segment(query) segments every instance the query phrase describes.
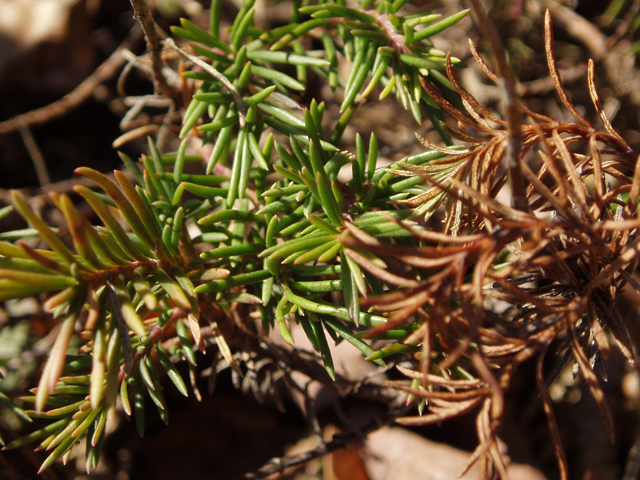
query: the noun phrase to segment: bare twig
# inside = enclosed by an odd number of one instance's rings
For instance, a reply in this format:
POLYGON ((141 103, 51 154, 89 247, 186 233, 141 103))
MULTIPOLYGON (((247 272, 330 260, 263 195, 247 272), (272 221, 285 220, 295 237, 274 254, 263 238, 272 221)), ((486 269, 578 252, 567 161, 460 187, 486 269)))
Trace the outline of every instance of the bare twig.
POLYGON ((156 25, 150 13, 145 0, 130 0, 135 12, 135 16, 139 21, 144 32, 147 45, 147 51, 151 54, 153 67, 153 76, 154 86, 156 93, 163 94, 171 98, 176 94, 167 83, 162 72, 162 60, 161 56, 162 50, 162 46, 158 37, 156 29, 156 25))
POLYGON ((245 123, 245 107, 242 98, 235 87, 233 85, 225 76, 210 65, 195 56, 191 55, 178 47, 172 38, 167 38, 164 43, 178 52, 186 58, 202 68, 208 73, 221 82, 229 91, 233 97, 233 98, 238 110, 239 123, 242 128, 245 123))
MULTIPOLYGON (((334 434, 333 438, 330 442, 322 444, 315 448, 299 454, 286 457, 272 459, 267 464, 255 471, 238 477, 233 480, 250 480, 266 478, 273 474, 283 472, 285 469, 303 464, 332 452, 348 447, 354 441, 360 437, 355 433, 349 433, 341 434, 334 434)), ((369 431, 371 432, 381 427, 376 425, 369 431)))
POLYGON ((513 72, 508 63, 503 45, 497 34, 497 30, 493 23, 485 12, 480 0, 470 0, 474 14, 477 19, 478 26, 482 34, 489 40, 496 62, 496 67, 505 96, 504 101, 506 112, 508 128, 508 136, 506 160, 513 196, 513 204, 516 209, 523 211, 529 211, 529 204, 527 199, 524 178, 519 168, 518 160, 520 153, 522 140, 521 136, 522 112, 520 108, 515 79, 513 72))
POLYGON ((235 480, 252 480, 265 478, 276 473, 280 473, 288 468, 300 465, 338 450, 346 448, 354 441, 362 439, 362 435, 368 435, 393 422, 398 412, 390 412, 383 418, 373 420, 359 430, 346 433, 338 433, 334 434, 332 440, 321 444, 315 448, 299 454, 279 458, 275 458, 259 469, 236 478, 235 480))
POLYGON ((562 480, 568 479, 568 466, 565 453, 562 444, 561 439, 547 387, 544 381, 544 375, 543 373, 544 359, 549 345, 546 345, 540 354, 536 363, 536 380, 538 384, 538 390, 542 399, 544 412, 547 418, 549 428, 551 433, 559 468, 560 476, 562 480))
POLYGON ((19 122, 19 131, 22 137, 23 141, 32 160, 39 182, 42 187, 45 187, 51 183, 44 158, 28 126, 24 122, 19 122))
POLYGON ((96 87, 111 77, 115 72, 125 61, 123 52, 129 48, 139 39, 140 29, 134 28, 118 48, 111 55, 108 59, 104 62, 88 77, 71 92, 55 102, 43 107, 17 116, 0 123, 0 135, 14 131, 19 129, 21 124, 32 127, 43 124, 63 115, 82 104, 86 99, 92 95, 96 87))

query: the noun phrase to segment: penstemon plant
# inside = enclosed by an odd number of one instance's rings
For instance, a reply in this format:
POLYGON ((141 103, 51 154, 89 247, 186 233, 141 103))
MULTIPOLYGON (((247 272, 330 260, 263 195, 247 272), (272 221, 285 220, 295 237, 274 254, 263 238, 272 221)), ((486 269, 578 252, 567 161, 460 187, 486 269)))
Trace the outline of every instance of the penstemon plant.
MULTIPOLYGON (((274 329, 286 344, 295 343, 288 327, 293 320, 301 326, 331 382, 337 378, 329 342, 346 341, 382 367, 390 356, 410 361, 399 369, 409 380, 391 384, 417 404, 421 415, 396 418, 402 424, 424 425, 477 410, 479 447, 474 454, 487 473, 507 474, 497 444, 504 394, 518 365, 531 358, 538 358, 538 381, 563 476, 567 469, 543 375, 542 362, 552 340, 566 338, 564 362, 575 360, 610 426, 611 416, 594 370, 610 349, 604 330, 611 330, 625 356, 633 360, 633 346, 614 301, 622 286, 638 287, 632 276, 637 254, 637 208, 640 186, 635 154, 611 126, 600 106, 591 62, 588 87, 606 130, 601 132, 579 114, 569 100, 555 66, 550 17, 546 26, 547 59, 560 98, 579 123, 565 124, 526 109, 522 104, 509 105, 529 117, 528 123, 505 122, 474 99, 457 82, 454 66, 460 61, 434 48, 430 39, 466 16, 468 10, 444 19, 429 12, 402 14, 406 1, 362 1, 358 4, 294 2, 289 24, 267 31, 254 26, 254 2, 246 0, 228 29, 222 27, 222 0, 213 0, 208 31, 184 19, 164 42, 164 50, 177 52, 191 68, 181 74, 197 86, 183 111, 178 153, 163 154, 152 139, 139 163, 121 154, 130 175, 116 170, 114 179, 86 167, 75 172, 95 182, 96 190, 78 184, 74 189, 100 219, 102 226, 92 225, 66 194, 50 196, 66 220, 67 239, 47 225, 19 192, 13 192, 14 206, 32 230, 15 233, 13 242, 0 242, 0 300, 39 295, 60 326, 37 386, 22 402, 34 408, 22 410, 2 395, 0 401, 22 417, 50 419, 52 423, 4 446, 13 449, 35 441, 49 453, 40 470, 69 455, 81 437, 86 437, 86 470, 97 467, 107 419, 118 399, 143 435, 145 397, 149 395, 164 422, 170 418, 159 379, 162 371, 184 396, 189 390, 174 364, 182 360, 196 367, 195 350, 216 350, 238 376, 253 375, 252 366, 259 358, 274 358, 266 335, 274 329), (446 147, 418 138, 429 150, 379 168, 377 137, 356 135, 353 154, 340 148, 343 133, 361 104, 393 94, 419 125, 430 121, 446 147), (341 101, 337 118, 330 118, 323 102, 298 103, 312 76, 324 80, 341 101), (194 139, 211 148, 208 158, 186 154, 194 139), (515 207, 496 201, 499 192, 510 187, 515 207), (19 236, 38 235, 49 249, 35 248, 19 236), (202 162, 205 174, 184 173, 187 162, 202 162), (346 80, 337 74, 340 57, 351 62, 346 80), (522 142, 514 157, 508 150, 514 131, 522 142), (524 190, 511 178, 515 170, 523 178, 524 190), (497 301, 509 307, 499 312, 491 307, 497 301), (619 181, 614 189, 604 180, 609 176, 619 181), (377 350, 369 339, 385 340, 377 350), (584 146, 586 153, 575 153, 574 146, 584 146), (337 175, 348 169, 348 182, 337 175), (536 151, 540 162, 527 160, 536 151), (504 160, 516 162, 502 170, 504 160)), ((504 72, 493 73, 472 45, 473 54, 491 81, 504 82, 504 72)))

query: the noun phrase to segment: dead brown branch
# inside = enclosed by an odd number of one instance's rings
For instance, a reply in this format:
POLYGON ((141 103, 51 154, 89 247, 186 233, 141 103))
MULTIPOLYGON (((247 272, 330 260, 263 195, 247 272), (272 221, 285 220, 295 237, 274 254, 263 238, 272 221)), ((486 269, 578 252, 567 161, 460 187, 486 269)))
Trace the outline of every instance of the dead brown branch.
POLYGON ((167 83, 162 71, 163 62, 162 59, 162 47, 156 28, 156 24, 149 10, 145 0, 130 0, 134 9, 136 17, 139 21, 145 36, 148 51, 152 57, 153 73, 153 80, 156 93, 163 94, 172 99, 176 94, 167 83))
MULTIPOLYGON (((633 344, 615 303, 616 294, 625 284, 640 289, 632 274, 640 254, 637 212, 640 178, 635 154, 613 127, 604 112, 595 85, 595 64, 589 61, 587 82, 591 100, 605 128, 601 131, 577 111, 565 89, 554 58, 551 17, 548 11, 545 22, 547 61, 553 84, 565 108, 574 115, 577 123, 563 123, 528 110, 515 95, 510 101, 529 117, 529 124, 499 120, 468 94, 456 80, 449 60, 447 72, 454 87, 463 99, 463 110, 447 101, 426 78, 421 81, 432 98, 459 123, 458 129, 449 126, 450 134, 465 143, 466 150, 426 146, 447 156, 418 167, 406 166, 404 170, 388 170, 400 176, 417 175, 425 179, 424 191, 401 201, 428 219, 442 203, 445 216, 441 232, 419 230, 395 220, 421 242, 420 246, 393 246, 355 231, 344 241, 352 250, 372 253, 382 259, 429 270, 428 276, 399 279, 400 272, 389 278, 388 272, 367 270, 387 283, 405 287, 392 293, 364 298, 360 304, 388 314, 388 322, 369 331, 374 336, 405 323, 420 323, 411 341, 425 344, 430 358, 418 357, 422 364, 401 372, 413 381, 392 384, 417 399, 427 399, 428 414, 397 419, 404 425, 423 425, 439 422, 476 409, 479 444, 471 463, 478 461, 485 476, 507 474, 496 444, 503 411, 503 395, 520 363, 538 356, 537 380, 555 446, 561 478, 568 478, 567 465, 545 384, 542 362, 549 344, 561 335, 568 339, 568 355, 574 358, 612 436, 613 420, 596 372, 601 358, 610 354, 605 329, 612 334, 625 358, 633 360, 633 344), (499 167, 512 152, 503 145, 512 140, 515 127, 522 142, 516 151, 517 171, 528 184, 522 199, 527 204, 508 206, 497 197, 508 182, 499 167), (489 305, 497 301, 509 306, 499 315, 489 305), (605 176, 613 177, 620 184, 612 189, 605 176), (620 195, 628 191, 633 200, 622 201, 620 195)), ((472 48, 485 73, 497 83, 506 82, 502 71, 495 75, 472 48)))

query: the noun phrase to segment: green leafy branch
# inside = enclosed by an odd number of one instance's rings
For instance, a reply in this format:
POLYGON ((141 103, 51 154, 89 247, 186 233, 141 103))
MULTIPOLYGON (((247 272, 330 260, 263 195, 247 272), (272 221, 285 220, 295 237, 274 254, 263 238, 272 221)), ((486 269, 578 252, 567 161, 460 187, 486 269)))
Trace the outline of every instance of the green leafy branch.
MULTIPOLYGON (((438 72, 446 68, 447 56, 433 48, 430 38, 466 16, 466 11, 443 20, 427 12, 408 15, 397 14, 405 2, 364 2, 357 9, 329 3, 293 9, 291 23, 267 32, 253 26, 254 2, 245 1, 225 37, 221 31, 221 1, 213 1, 209 32, 186 20, 171 32, 190 42, 190 50, 165 41, 200 69, 183 73, 198 86, 184 112, 179 147, 175 155, 162 155, 151 139, 140 163, 120 155, 138 185, 116 170, 115 180, 85 167, 76 172, 94 181, 98 190, 77 186, 73 190, 89 205, 103 226, 96 226, 80 212, 68 195, 51 195, 65 219, 64 228, 55 232, 37 215, 20 192, 13 192, 14 207, 32 228, 6 234, 17 242, 0 242, 0 300, 46 294, 45 306, 59 321, 57 335, 37 387, 21 401, 34 407, 25 416, 53 420, 49 425, 5 446, 12 449, 39 440, 38 449, 50 452, 41 471, 59 458, 68 459, 80 436, 87 436, 87 470, 96 468, 104 436, 106 419, 119 396, 126 414, 134 417, 141 436, 144 430, 144 397, 149 395, 165 423, 168 415, 159 376, 164 371, 182 395, 189 391, 173 364, 184 359, 195 367, 195 350, 214 343, 230 367, 243 374, 227 338, 218 331, 218 322, 231 321, 238 306, 260 314, 262 334, 276 328, 285 342, 293 343, 286 318, 299 322, 331 378, 337 378, 328 339, 350 343, 378 365, 386 355, 415 352, 415 346, 386 347, 376 352, 364 338, 367 328, 385 326, 388 317, 360 307, 361 299, 417 285, 422 274, 388 262, 365 246, 374 244, 417 246, 410 229, 412 211, 394 202, 427 192, 421 177, 404 178, 397 175, 407 165, 421 165, 446 155, 437 151, 411 156, 385 169, 377 168, 378 144, 374 134, 367 144, 358 134, 353 155, 338 148, 343 132, 358 108, 380 84, 382 98, 392 92, 420 124, 425 111, 448 142, 438 120, 443 113, 419 81, 421 76, 453 93, 450 82, 438 72), (325 104, 312 100, 307 108, 300 107, 298 95, 306 91, 309 75, 316 75, 344 94, 338 119, 326 119, 325 104), (189 143, 195 135, 213 147, 203 175, 184 173, 189 143), (339 55, 352 63, 346 83, 337 77, 339 55), (36 234, 51 250, 33 248, 25 239, 36 234), (350 164, 353 179, 340 183, 338 172, 350 164), (80 331, 81 348, 72 347, 72 336, 80 331), (60 233, 68 230, 73 251, 60 233), (295 77, 276 68, 295 69, 295 77), (309 50, 313 44, 322 44, 322 50, 309 50)), ((379 338, 404 339, 418 327, 413 321, 380 332, 379 338)))

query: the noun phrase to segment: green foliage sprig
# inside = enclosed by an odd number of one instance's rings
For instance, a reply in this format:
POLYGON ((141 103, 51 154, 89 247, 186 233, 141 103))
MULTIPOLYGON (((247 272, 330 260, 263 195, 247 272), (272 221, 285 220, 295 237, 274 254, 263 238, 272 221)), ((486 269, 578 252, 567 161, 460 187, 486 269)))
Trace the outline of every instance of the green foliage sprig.
MULTIPOLYGON (((290 24, 267 32, 253 26, 254 2, 245 1, 227 33, 221 27, 221 1, 213 1, 209 32, 184 19, 172 34, 190 42, 191 53, 167 42, 202 70, 185 72, 183 76, 199 85, 184 112, 180 146, 175 156, 163 156, 152 141, 140 164, 120 154, 137 184, 122 172, 115 172, 115 180, 85 167, 76 172, 94 181, 103 193, 79 185, 74 189, 97 215, 104 226, 92 226, 66 194, 51 197, 64 216, 74 250, 36 214, 21 193, 13 192, 14 206, 51 250, 34 248, 22 240, 0 243, 0 300, 52 292, 44 305, 61 322, 34 396, 21 399, 35 408, 26 415, 53 420, 51 424, 4 447, 14 448, 39 439, 39 449, 49 451, 41 471, 60 458, 66 459, 81 436, 87 436, 87 471, 96 468, 108 414, 119 396, 126 414, 134 416, 141 436, 144 430, 144 396, 149 394, 165 423, 169 418, 157 372, 163 369, 179 391, 187 396, 187 387, 172 363, 183 358, 195 366, 194 350, 214 342, 231 367, 243 374, 226 340, 217 330, 217 320, 231 318, 238 305, 260 310, 263 333, 275 327, 286 342, 293 343, 286 321, 287 315, 300 323, 332 379, 336 376, 327 337, 346 340, 368 356, 376 355, 357 328, 383 325, 388 319, 360 309, 359 298, 384 291, 386 285, 415 285, 386 270, 387 266, 376 254, 348 245, 347 239, 365 235, 394 242, 410 235, 397 221, 413 213, 389 203, 421 190, 421 178, 403 179, 377 167, 377 140, 372 134, 368 147, 358 135, 355 156, 339 149, 337 144, 354 113, 380 83, 383 97, 393 92, 420 124, 423 110, 435 119, 441 112, 418 82, 421 74, 440 85, 447 55, 434 49, 429 38, 466 16, 466 11, 443 20, 427 12, 401 16, 398 12, 405 2, 364 2, 355 8, 330 3, 293 9, 290 24), (295 99, 306 90, 309 74, 324 78, 333 91, 342 90, 341 115, 326 138, 325 104, 313 101, 303 109, 295 99), (195 127, 212 150, 204 175, 185 174, 186 151, 195 127), (337 72, 339 54, 351 62, 349 78, 342 82, 337 72), (354 178, 345 184, 338 180, 339 171, 350 163, 354 178), (69 348, 79 327, 82 340, 79 350, 69 348), (341 292, 343 300, 337 302, 330 292, 341 292)), ((437 152, 408 157, 401 163, 418 166, 443 154, 437 152)), ((409 325, 381 335, 390 338, 404 337, 414 328, 409 325)))

